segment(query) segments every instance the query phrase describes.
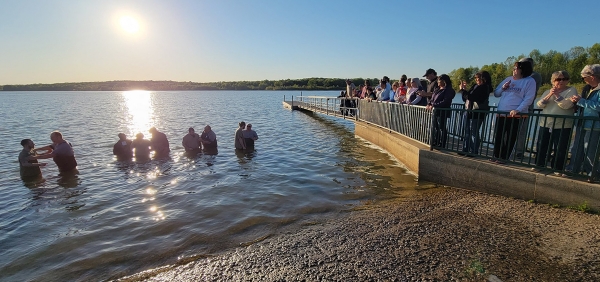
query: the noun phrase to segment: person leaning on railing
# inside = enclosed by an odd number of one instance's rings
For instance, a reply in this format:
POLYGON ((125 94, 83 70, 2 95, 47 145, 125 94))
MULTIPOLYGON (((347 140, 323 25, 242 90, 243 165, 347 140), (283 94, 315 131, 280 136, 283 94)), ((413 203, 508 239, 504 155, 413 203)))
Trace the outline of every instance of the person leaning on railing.
MULTIPOLYGON (((408 79, 406 75, 403 74, 399 82, 395 82, 394 84, 398 83, 398 86, 396 90, 394 90, 395 94, 394 99, 394 101, 399 103, 403 103, 406 101, 407 87, 407 83, 406 83, 408 79)), ((392 87, 393 89, 393 84, 392 87)))
POLYGON ((406 98, 407 96, 406 104, 413 105, 425 106, 427 103, 427 99, 420 96, 418 93, 423 90, 422 85, 419 78, 412 78, 410 81, 410 86, 407 91, 406 98))
POLYGON ((593 65, 586 65, 581 72, 582 80, 592 87, 592 89, 586 100, 577 95, 571 97, 571 101, 583 110, 583 117, 590 117, 583 122, 583 128, 580 132, 580 136, 576 136, 575 140, 579 140, 572 150, 576 153, 572 157, 573 171, 578 172, 581 166, 583 160, 583 167, 586 172, 592 176, 596 176, 592 174, 593 166, 597 159, 597 155, 600 138, 600 123, 598 120, 600 109, 600 64, 593 65))
POLYGON ((391 88, 392 86, 392 91, 390 92, 390 96, 394 97, 389 101, 392 102, 397 102, 398 100, 397 101, 398 96, 396 96, 400 93, 399 89, 399 85, 400 85, 398 81, 394 82, 393 81, 391 88))
POLYGON ((464 124, 464 138, 462 151, 465 153, 478 154, 478 149, 480 145, 480 139, 479 130, 486 116, 486 112, 472 112, 473 110, 484 111, 489 111, 489 96, 493 91, 493 87, 491 83, 491 75, 486 71, 482 71, 475 74, 475 83, 469 90, 465 90, 467 86, 465 81, 462 81, 460 87, 460 92, 465 103, 464 124))
POLYGON ((498 85, 494 92, 494 97, 500 97, 497 108, 498 114, 496 118, 494 148, 494 159, 489 160, 501 164, 510 157, 516 141, 519 130, 521 113, 527 113, 528 108, 535 98, 535 80, 529 76, 534 72, 531 63, 527 62, 515 62, 513 69, 513 75, 506 78, 498 85))
POLYGON ((447 120, 450 116, 450 111, 442 109, 451 109, 452 100, 455 96, 455 92, 452 86, 450 78, 447 74, 442 74, 437 80, 439 87, 432 95, 426 108, 428 110, 434 110, 432 142, 433 146, 440 147, 446 147, 447 137, 447 130, 446 126, 447 120))
POLYGON ((361 92, 359 98, 361 99, 365 99, 369 98, 370 93, 374 92, 373 91, 372 86, 371 88, 370 80, 365 80, 364 82, 364 86, 362 87, 361 92))
POLYGON ((390 101, 390 97, 393 101, 393 93, 391 96, 392 91, 391 90, 391 86, 389 82, 389 77, 385 76, 381 79, 379 88, 377 94, 377 100, 380 101, 390 101))
MULTIPOLYGON (((536 166, 541 167, 545 167, 547 163, 547 157, 552 150, 556 154, 552 161, 551 167, 557 170, 563 170, 566 158, 568 146, 572 131, 573 123, 573 104, 570 98, 577 95, 577 90, 573 87, 568 86, 570 78, 569 74, 565 71, 556 71, 551 75, 552 88, 544 92, 541 99, 537 102, 537 106, 542 109, 542 114, 553 115, 553 117, 540 116, 539 127, 539 131, 537 145, 537 152, 535 162, 536 166), (558 118, 555 116, 565 116, 570 118, 558 118)), ((562 174, 560 172, 556 172, 557 176, 562 174)))

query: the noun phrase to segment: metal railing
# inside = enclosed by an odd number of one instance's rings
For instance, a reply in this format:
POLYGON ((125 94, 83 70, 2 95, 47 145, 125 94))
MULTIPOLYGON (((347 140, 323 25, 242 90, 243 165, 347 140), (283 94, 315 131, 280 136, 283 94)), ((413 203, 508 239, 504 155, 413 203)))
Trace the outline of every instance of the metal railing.
POLYGON ((449 151, 468 156, 487 158, 499 163, 510 163, 515 165, 529 167, 537 171, 555 172, 559 175, 583 175, 593 182, 599 174, 600 164, 598 157, 600 153, 600 117, 592 117, 553 115, 544 114, 538 109, 519 118, 506 118, 507 112, 499 112, 495 106, 490 107, 490 111, 465 110, 463 104, 453 104, 451 108, 428 111, 424 106, 412 106, 403 104, 362 100, 354 98, 345 98, 310 96, 296 97, 300 107, 330 115, 364 121, 398 133, 439 150, 449 151), (518 135, 520 130, 525 130, 525 134, 518 135))
POLYGON ((331 97, 322 96, 296 96, 292 98, 295 105, 307 110, 323 113, 325 114, 345 118, 343 119, 349 118, 357 120, 358 102, 361 101, 357 98, 331 97))

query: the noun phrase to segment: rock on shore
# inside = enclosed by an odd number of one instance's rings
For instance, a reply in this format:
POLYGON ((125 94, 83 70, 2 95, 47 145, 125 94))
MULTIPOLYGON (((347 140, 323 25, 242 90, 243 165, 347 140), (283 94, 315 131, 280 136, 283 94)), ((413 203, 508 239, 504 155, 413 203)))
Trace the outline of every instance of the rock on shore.
POLYGON ((350 211, 328 219, 274 235, 262 241, 227 252, 204 258, 180 266, 138 274, 122 280, 173 281, 372 281, 484 281, 494 276, 503 281, 600 281, 600 216, 497 196, 451 188, 437 188, 381 202, 363 204, 350 211))

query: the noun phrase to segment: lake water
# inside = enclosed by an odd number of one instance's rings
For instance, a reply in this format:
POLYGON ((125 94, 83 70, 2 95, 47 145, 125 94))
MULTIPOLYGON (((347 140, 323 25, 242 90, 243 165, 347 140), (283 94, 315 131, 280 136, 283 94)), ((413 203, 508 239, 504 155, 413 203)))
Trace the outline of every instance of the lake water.
MULTIPOLYGON (((120 277, 174 262, 185 257, 215 253, 250 243, 275 233, 282 228, 334 214, 364 202, 396 196, 417 186, 416 178, 386 154, 354 136, 352 122, 324 116, 304 114, 283 109, 281 101, 300 92, 261 91, 216 91, 154 92, 133 91, 129 92, 0 92, 0 129, 6 141, 0 151, 4 157, 0 164, 0 281, 27 281, 102 280, 120 277), (74 177, 61 178, 52 160, 44 160, 49 166, 41 168, 46 182, 35 185, 25 184, 20 180, 17 156, 21 150, 20 139, 30 138, 40 147, 49 144, 49 133, 58 129, 74 147, 80 174, 74 177), (140 131, 149 137, 147 130, 152 126, 167 134, 171 144, 171 159, 141 163, 120 163, 111 155, 119 131, 131 136, 140 131), (193 159, 184 155, 181 140, 191 125, 199 132, 209 123, 219 139, 219 153, 215 156, 201 155, 193 159), (236 154, 232 143, 238 121, 251 122, 259 137, 254 154, 236 154)), ((309 95, 336 96, 338 92, 304 92, 309 95)))

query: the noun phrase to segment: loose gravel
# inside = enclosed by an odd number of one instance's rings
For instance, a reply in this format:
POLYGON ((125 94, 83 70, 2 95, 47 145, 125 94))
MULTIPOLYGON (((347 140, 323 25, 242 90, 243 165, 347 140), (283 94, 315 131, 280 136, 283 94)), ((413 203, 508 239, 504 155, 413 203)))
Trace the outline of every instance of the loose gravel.
POLYGON ((201 258, 183 265, 158 269, 138 274, 121 280, 172 281, 484 281, 496 277, 503 281, 600 281, 600 219, 598 215, 492 195, 452 188, 437 188, 384 201, 365 203, 339 215, 275 234, 261 241, 226 252, 201 258))

